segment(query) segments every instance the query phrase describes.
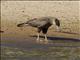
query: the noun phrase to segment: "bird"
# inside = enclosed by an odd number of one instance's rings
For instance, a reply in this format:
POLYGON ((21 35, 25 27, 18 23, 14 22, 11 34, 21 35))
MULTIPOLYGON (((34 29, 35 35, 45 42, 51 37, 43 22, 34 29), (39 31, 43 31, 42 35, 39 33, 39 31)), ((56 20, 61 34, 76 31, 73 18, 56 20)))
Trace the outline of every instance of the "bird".
POLYGON ((47 42, 48 42, 47 36, 47 32, 50 26, 55 25, 57 29, 57 31, 60 31, 60 20, 58 18, 54 17, 46 16, 48 17, 43 17, 33 18, 23 23, 17 24, 17 27, 21 27, 29 25, 30 26, 37 28, 37 33, 38 31, 37 38, 37 39, 35 40, 40 41, 40 33, 41 31, 44 35, 44 41, 47 42))

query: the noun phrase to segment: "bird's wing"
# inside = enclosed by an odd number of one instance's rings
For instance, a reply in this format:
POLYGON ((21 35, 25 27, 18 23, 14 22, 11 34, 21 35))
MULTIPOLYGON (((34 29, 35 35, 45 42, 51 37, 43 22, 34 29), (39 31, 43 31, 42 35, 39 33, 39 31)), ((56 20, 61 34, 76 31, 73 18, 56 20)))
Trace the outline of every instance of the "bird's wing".
POLYGON ((47 22, 44 20, 33 20, 29 22, 28 23, 28 24, 34 27, 40 27, 44 26, 47 22))
POLYGON ((38 27, 42 27, 46 25, 48 23, 45 21, 39 21, 41 22, 37 22, 38 26, 38 27))

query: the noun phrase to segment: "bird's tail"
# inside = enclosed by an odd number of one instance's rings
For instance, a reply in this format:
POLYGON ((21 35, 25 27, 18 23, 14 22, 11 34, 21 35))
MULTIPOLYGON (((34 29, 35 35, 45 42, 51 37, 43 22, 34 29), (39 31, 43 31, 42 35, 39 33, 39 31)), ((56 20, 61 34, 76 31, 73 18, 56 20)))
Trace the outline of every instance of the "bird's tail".
POLYGON ((16 27, 23 27, 21 26, 25 23, 21 23, 16 25, 18 26, 16 27))
POLYGON ((26 25, 28 25, 28 23, 21 23, 16 25, 18 26, 16 27, 22 27, 26 25))

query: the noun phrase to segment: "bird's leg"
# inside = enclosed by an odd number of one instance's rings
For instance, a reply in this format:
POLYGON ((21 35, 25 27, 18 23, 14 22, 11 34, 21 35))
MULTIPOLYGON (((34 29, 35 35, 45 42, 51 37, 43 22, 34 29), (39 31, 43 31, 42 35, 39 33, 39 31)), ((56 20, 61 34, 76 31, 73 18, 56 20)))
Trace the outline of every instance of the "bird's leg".
POLYGON ((37 39, 36 39, 38 43, 39 41, 39 32, 37 35, 37 39))
POLYGON ((35 42, 39 43, 42 43, 42 40, 40 40, 40 33, 38 33, 37 36, 37 41, 35 42))
POLYGON ((47 36, 48 35, 44 34, 45 40, 46 45, 48 42, 47 36))
POLYGON ((45 44, 49 43, 48 42, 46 32, 47 34, 48 28, 43 28, 42 33, 43 31, 44 37, 45 44))
POLYGON ((37 42, 41 41, 40 40, 39 36, 40 36, 41 29, 39 27, 38 29, 37 38, 37 42))

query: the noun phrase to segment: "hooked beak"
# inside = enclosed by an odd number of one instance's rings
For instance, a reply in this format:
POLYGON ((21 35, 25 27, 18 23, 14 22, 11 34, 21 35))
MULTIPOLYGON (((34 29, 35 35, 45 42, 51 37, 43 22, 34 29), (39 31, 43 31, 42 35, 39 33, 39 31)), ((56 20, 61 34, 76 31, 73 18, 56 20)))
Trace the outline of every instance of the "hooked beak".
POLYGON ((57 26, 56 25, 57 32, 61 32, 61 28, 57 26))

